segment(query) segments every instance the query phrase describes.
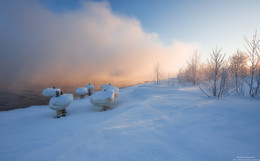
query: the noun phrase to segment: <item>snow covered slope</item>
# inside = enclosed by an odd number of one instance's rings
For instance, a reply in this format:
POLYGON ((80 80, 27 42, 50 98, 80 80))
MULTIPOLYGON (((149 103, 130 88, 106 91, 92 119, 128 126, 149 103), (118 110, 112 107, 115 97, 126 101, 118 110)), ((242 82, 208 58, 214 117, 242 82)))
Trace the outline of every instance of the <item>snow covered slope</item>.
POLYGON ((120 90, 120 96, 115 101, 113 106, 114 110, 102 112, 98 108, 93 106, 89 101, 89 97, 82 99, 76 100, 67 108, 68 116, 57 119, 54 112, 46 106, 34 106, 26 109, 22 109, 4 112, 0 112, 0 161, 16 160, 23 161, 97 161, 128 161, 141 160, 158 161, 162 160, 187 161, 198 161, 211 160, 222 161, 226 160, 230 161, 240 157, 249 157, 260 158, 260 101, 246 97, 228 97, 220 99, 210 98, 205 97, 196 87, 190 86, 183 86, 175 82, 175 86, 155 86, 151 84, 144 84, 132 87, 128 87, 120 90))

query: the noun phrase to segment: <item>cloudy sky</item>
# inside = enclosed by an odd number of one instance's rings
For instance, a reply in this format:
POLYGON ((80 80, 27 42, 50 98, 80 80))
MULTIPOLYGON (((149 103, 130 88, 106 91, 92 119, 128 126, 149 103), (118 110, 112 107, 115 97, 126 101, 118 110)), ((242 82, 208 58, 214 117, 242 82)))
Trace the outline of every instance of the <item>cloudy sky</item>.
POLYGON ((186 0, 181 1, 167 0, 162 1, 148 0, 113 0, 109 1, 59 0, 1 0, 0 5, 0 84, 37 83, 49 83, 97 80, 145 80, 150 79, 154 64, 159 62, 165 72, 174 73, 185 64, 185 61, 197 47, 205 59, 215 46, 222 48, 227 55, 234 53, 237 48, 244 49, 243 35, 251 38, 255 31, 260 29, 260 1, 252 0, 198 1, 186 0))

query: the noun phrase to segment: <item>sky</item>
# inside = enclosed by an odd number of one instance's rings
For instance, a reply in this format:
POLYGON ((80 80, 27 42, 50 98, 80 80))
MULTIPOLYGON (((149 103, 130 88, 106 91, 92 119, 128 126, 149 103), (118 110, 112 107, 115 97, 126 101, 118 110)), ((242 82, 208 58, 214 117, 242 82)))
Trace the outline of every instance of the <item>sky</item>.
MULTIPOLYGON (((207 54, 210 53, 212 48, 218 46, 224 50, 227 54, 235 52, 237 48, 243 48, 244 41, 243 39, 244 35, 250 37, 254 34, 255 30, 259 30, 260 26, 259 16, 260 16, 260 0, 177 0, 166 0, 162 1, 156 0, 111 0, 105 2, 108 2, 111 9, 115 14, 124 15, 129 17, 133 17, 139 20, 145 32, 156 33, 160 41, 166 46, 170 46, 174 40, 180 40, 186 42, 193 42, 201 44, 201 50, 207 54)), ((79 0, 40 0, 47 8, 57 13, 61 13, 70 10, 76 10, 82 7, 79 3, 83 2, 79 0)))
POLYGON ((230 0, 206 1, 200 0, 196 1, 186 0, 181 1, 167 0, 161 1, 157 0, 126 0, 122 1, 116 0, 105 1, 75 0, 25 0, 21 1, 11 0, 1 0, 0 5, 0 74, 1 78, 0 84, 4 85, 9 84, 13 85, 23 83, 63 83, 92 80, 150 80, 154 64, 160 63, 164 73, 176 73, 180 67, 184 66, 186 61, 195 49, 199 50, 205 60, 210 53, 212 48, 219 47, 227 56, 236 52, 237 48, 244 49, 243 35, 251 38, 255 31, 259 31, 260 1, 254 0, 230 0))

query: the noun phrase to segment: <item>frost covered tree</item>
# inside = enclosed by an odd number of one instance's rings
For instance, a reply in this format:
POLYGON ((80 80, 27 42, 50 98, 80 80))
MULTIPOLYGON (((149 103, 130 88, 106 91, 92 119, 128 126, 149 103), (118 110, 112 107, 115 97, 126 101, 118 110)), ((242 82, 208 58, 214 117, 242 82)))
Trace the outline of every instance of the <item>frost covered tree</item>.
POLYGON ((202 74, 200 77, 200 83, 198 86, 202 92, 208 96, 212 95, 213 96, 218 97, 218 98, 222 96, 225 91, 227 91, 228 83, 228 79, 229 75, 228 74, 228 70, 225 64, 225 59, 224 61, 225 56, 226 55, 221 53, 221 49, 218 49, 216 46, 216 48, 212 50, 212 54, 210 55, 210 59, 208 59, 208 63, 204 66, 202 74))
POLYGON ((154 66, 154 71, 155 85, 158 85, 161 79, 162 75, 161 66, 159 62, 157 62, 154 66))
POLYGON ((193 54, 186 62, 187 62, 187 66, 184 68, 179 70, 178 75, 178 79, 182 82, 190 82, 195 85, 198 84, 199 80, 200 80, 199 77, 202 65, 201 61, 201 57, 198 51, 199 50, 195 50, 193 54))
POLYGON ((238 50, 237 51, 237 52, 231 56, 229 58, 229 65, 231 77, 232 77, 234 86, 236 93, 240 94, 244 94, 243 85, 244 87, 244 79, 246 78, 247 72, 246 74, 247 70, 246 65, 247 61, 247 57, 242 51, 238 50))
POLYGON ((217 84, 220 78, 221 72, 222 66, 223 68, 224 62, 225 54, 223 54, 221 53, 221 49, 218 49, 216 46, 216 48, 212 50, 212 54, 210 56, 209 65, 210 69, 211 69, 209 74, 208 77, 209 75, 209 80, 213 80, 212 92, 213 96, 217 97, 217 91, 218 89, 217 84))
POLYGON ((260 53, 259 55, 260 49, 260 40, 258 39, 257 38, 257 30, 253 36, 253 38, 250 42, 247 38, 248 37, 244 37, 244 39, 246 43, 245 47, 246 49, 246 53, 248 57, 248 61, 249 71, 250 72, 249 76, 249 80, 247 80, 247 83, 249 87, 249 95, 252 97, 256 96, 258 93, 258 92, 260 85, 260 53))
POLYGON ((185 81, 184 74, 184 69, 182 68, 180 68, 177 75, 177 79, 181 82, 184 82, 185 81))
POLYGON ((222 67, 221 75, 220 76, 220 80, 218 92, 217 96, 218 98, 222 97, 222 96, 226 90, 227 91, 228 91, 229 85, 230 84, 229 81, 229 73, 228 68, 224 67, 222 67))
POLYGON ((257 31, 256 31, 251 41, 248 40, 247 37, 243 37, 246 43, 246 53, 239 50, 233 55, 229 57, 228 62, 224 60, 226 55, 221 53, 221 49, 216 48, 212 50, 210 57, 206 63, 201 63, 199 55, 197 49, 194 53, 192 57, 188 60, 185 68, 180 69, 178 75, 178 79, 182 82, 190 82, 195 85, 199 87, 203 93, 209 96, 221 97, 225 92, 235 92, 244 95, 244 83, 248 84, 249 88, 249 94, 252 98, 259 94, 260 90, 260 41, 257 37, 257 31))
POLYGON ((170 72, 168 72, 167 75, 167 85, 169 86, 173 86, 172 77, 170 72))
POLYGON ((191 82, 195 85, 196 85, 198 80, 199 70, 201 62, 201 57, 197 49, 196 49, 191 57, 187 62, 188 66, 188 69, 187 69, 189 73, 190 78, 189 78, 191 82))

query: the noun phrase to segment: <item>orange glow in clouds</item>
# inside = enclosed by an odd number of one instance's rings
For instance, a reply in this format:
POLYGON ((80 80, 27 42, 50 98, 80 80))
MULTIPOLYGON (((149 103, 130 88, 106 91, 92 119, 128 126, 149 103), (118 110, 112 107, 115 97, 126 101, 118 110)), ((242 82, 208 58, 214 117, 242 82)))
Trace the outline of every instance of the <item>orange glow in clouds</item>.
POLYGON ((140 23, 137 19, 114 14, 106 2, 83 2, 84 8, 78 11, 66 13, 58 15, 47 10, 36 2, 25 3, 18 3, 15 9, 8 12, 15 12, 14 14, 10 14, 12 19, 15 23, 19 23, 19 37, 13 37, 14 45, 23 47, 10 50, 6 49, 13 57, 17 57, 22 54, 27 59, 22 59, 19 65, 19 72, 14 76, 16 81, 31 83, 61 83, 76 82, 94 80, 125 80, 134 81, 150 80, 154 64, 160 62, 163 71, 172 73, 177 71, 185 62, 185 60, 193 51, 199 45, 175 41, 171 46, 165 47, 158 39, 158 35, 154 33, 148 33, 144 32, 140 23), (23 22, 19 22, 22 18, 23 22))

